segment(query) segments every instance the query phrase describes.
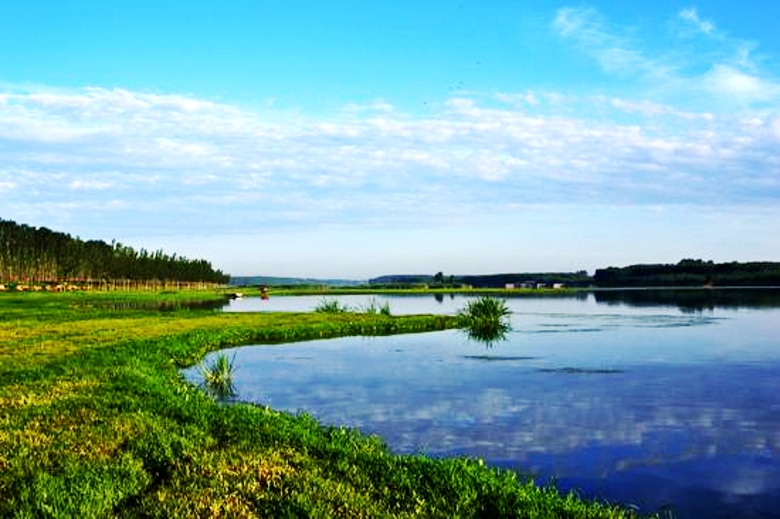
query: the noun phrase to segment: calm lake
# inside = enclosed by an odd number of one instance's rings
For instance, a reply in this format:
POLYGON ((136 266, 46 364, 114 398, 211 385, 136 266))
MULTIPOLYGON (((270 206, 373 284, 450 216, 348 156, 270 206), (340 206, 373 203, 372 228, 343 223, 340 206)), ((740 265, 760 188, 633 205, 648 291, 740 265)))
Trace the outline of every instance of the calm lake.
MULTIPOLYGON (((669 508, 680 518, 721 517, 780 517, 780 290, 601 291, 572 297, 529 297, 507 298, 513 328, 505 340, 489 347, 470 340, 461 330, 372 338, 358 337, 226 350, 239 367, 234 377, 239 399, 267 404, 279 410, 308 412, 324 423, 349 425, 382 436, 395 452, 474 456, 533 477, 540 483, 554 480, 560 489, 576 489, 584 496, 631 504, 644 513, 669 508)), ((465 296, 375 296, 377 306, 388 302, 393 313, 454 313, 465 305, 465 296)), ((273 297, 266 301, 256 298, 231 301, 224 311, 312 311, 321 297, 273 297)), ((364 296, 340 296, 337 300, 352 307, 365 308, 372 298, 364 296)), ((184 373, 193 382, 199 383, 197 368, 184 373)))

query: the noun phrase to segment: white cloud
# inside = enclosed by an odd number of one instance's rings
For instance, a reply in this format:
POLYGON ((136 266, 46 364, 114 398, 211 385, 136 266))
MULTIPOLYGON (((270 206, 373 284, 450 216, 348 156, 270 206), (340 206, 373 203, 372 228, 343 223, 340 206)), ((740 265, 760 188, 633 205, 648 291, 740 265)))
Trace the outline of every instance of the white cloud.
POLYGON ((697 9, 693 7, 682 9, 679 13, 679 17, 700 32, 707 34, 711 34, 715 30, 715 26, 710 20, 703 20, 699 17, 697 9))
POLYGON ((706 112, 700 113, 678 110, 668 105, 650 101, 643 100, 637 101, 618 98, 604 98, 614 108, 630 113, 635 113, 647 117, 659 117, 669 115, 683 119, 692 120, 712 121, 715 118, 713 114, 706 112))
POLYGON ((518 106, 522 106, 525 105, 531 107, 538 107, 541 103, 538 95, 532 92, 527 92, 519 94, 512 94, 500 92, 495 94, 495 99, 501 102, 518 106))
POLYGON ((716 64, 703 78, 705 88, 721 96, 731 97, 744 103, 770 101, 780 97, 780 84, 768 81, 756 76, 744 72, 726 64, 716 64))
POLYGON ((597 61, 605 71, 622 76, 644 75, 653 76, 662 76, 666 74, 665 67, 660 61, 654 61, 644 56, 639 50, 635 49, 629 39, 608 26, 607 22, 599 12, 591 8, 577 8, 567 7, 558 10, 552 25, 562 37, 571 41, 581 50, 597 61))
POLYGON ((104 190, 109 189, 113 187, 113 183, 105 181, 84 179, 74 179, 69 183, 69 187, 74 190, 104 190))
POLYGON ((633 82, 632 90, 647 98, 702 108, 715 112, 730 111, 736 104, 744 108, 770 105, 776 108, 780 103, 780 80, 770 69, 764 70, 751 55, 757 45, 751 41, 729 36, 719 30, 714 22, 701 17, 697 9, 692 7, 680 10, 672 23, 677 29, 676 35, 683 40, 664 40, 664 35, 655 33, 642 41, 636 28, 611 26, 599 12, 591 8, 567 8, 558 9, 552 27, 562 38, 596 61, 606 73, 633 82), (650 41, 663 41, 664 45, 650 45, 650 41))
POLYGON ((212 102, 119 90, 84 89, 71 92, 54 91, 7 94, 14 109, 0 108, 0 148, 0 193, 25 193, 25 197, 4 197, 3 217, 55 227, 81 234, 105 237, 290 232, 344 226, 367 228, 465 228, 477 221, 511 222, 554 206, 727 206, 748 204, 755 207, 778 205, 780 170, 780 117, 772 113, 738 113, 732 116, 679 109, 671 105, 639 99, 529 91, 455 97, 419 117, 394 110, 338 112, 330 117, 308 118, 269 111, 256 112, 212 102))

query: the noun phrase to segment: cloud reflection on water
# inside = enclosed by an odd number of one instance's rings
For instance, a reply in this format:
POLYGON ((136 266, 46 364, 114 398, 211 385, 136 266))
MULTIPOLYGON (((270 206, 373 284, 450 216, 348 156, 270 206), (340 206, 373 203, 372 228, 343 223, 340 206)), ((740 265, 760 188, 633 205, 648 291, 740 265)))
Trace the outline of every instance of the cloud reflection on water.
POLYGON ((780 399, 780 358, 777 310, 766 306, 686 312, 670 306, 635 307, 612 301, 608 313, 591 298, 563 300, 512 300, 512 331, 505 342, 487 351, 455 331, 377 338, 349 338, 292 345, 281 348, 243 348, 238 355, 241 366, 236 384, 243 399, 259 401, 290 411, 305 410, 325 422, 351 425, 382 436, 396 452, 422 452, 436 456, 463 455, 486 457, 491 463, 533 473, 543 480, 553 477, 566 484, 609 499, 631 499, 651 511, 668 500, 689 510, 688 517, 712 516, 712 506, 732 515, 747 506, 768 510, 780 509, 780 399))

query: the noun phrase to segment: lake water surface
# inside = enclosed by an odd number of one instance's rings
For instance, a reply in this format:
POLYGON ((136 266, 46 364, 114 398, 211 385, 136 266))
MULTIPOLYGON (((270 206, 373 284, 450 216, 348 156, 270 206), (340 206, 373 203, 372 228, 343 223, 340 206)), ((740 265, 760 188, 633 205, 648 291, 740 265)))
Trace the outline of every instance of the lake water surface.
MULTIPOLYGON (((280 410, 309 412, 324 423, 350 425, 383 436, 394 452, 444 456, 463 455, 483 457, 490 463, 534 476, 540 483, 555 480, 560 489, 578 489, 582 495, 633 504, 646 513, 669 507, 680 518, 717 517, 780 517, 780 290, 734 291, 600 292, 571 297, 536 297, 508 298, 513 328, 506 340, 490 347, 471 341, 460 330, 385 337, 355 337, 272 346, 234 348, 238 399, 266 404, 280 410)), ((389 302, 392 313, 453 313, 466 304, 465 296, 374 297, 378 305, 389 302)), ((313 310, 321 297, 274 297, 232 301, 226 311, 313 310)), ((369 296, 344 296, 337 299, 355 308, 369 305, 369 296)), ((191 381, 198 382, 197 369, 184 372, 191 381)))

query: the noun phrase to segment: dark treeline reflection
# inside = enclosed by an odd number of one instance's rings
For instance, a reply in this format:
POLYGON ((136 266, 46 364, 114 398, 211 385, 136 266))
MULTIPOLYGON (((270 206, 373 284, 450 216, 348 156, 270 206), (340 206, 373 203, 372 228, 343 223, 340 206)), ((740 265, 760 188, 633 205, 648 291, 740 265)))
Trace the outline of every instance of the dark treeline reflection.
MULTIPOLYGON (((434 299, 435 299, 437 303, 443 303, 445 295, 441 293, 435 293, 434 295, 434 299)), ((448 295, 449 299, 453 300, 455 297, 455 293, 451 293, 448 295)))
POLYGON ((660 306, 677 307, 683 312, 698 312, 720 308, 769 308, 780 307, 780 288, 757 288, 755 289, 667 289, 663 290, 651 289, 604 290, 593 292, 596 302, 600 304, 645 307, 660 306))

